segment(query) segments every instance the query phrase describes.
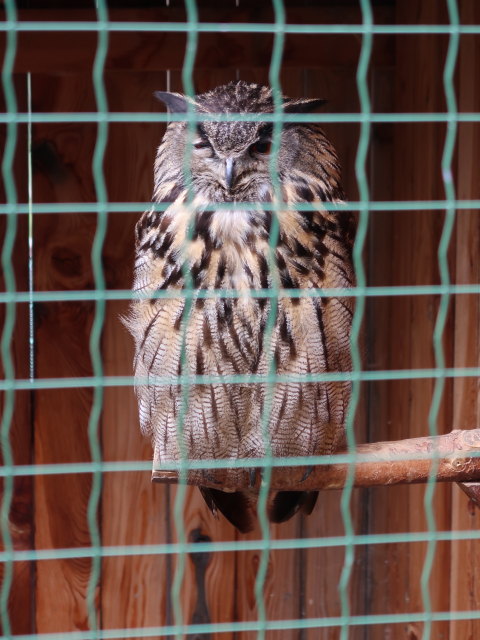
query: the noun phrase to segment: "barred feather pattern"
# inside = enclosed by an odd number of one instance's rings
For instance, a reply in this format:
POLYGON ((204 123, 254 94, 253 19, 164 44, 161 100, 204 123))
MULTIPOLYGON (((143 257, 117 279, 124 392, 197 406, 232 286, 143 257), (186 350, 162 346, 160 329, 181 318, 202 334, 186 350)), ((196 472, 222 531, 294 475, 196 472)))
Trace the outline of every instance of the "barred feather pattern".
MULTIPOLYGON (((207 137, 209 146, 192 153, 191 174, 193 197, 189 198, 184 175, 186 124, 170 123, 156 158, 154 201, 171 203, 165 211, 148 210, 136 226, 135 290, 143 297, 133 303, 127 324, 135 340, 135 374, 142 382, 137 387, 140 421, 143 432, 152 438, 156 463, 180 460, 176 423, 181 411, 182 391, 175 381, 179 374, 218 376, 218 383, 190 386, 182 427, 184 448, 190 459, 238 459, 262 457, 266 452, 261 426, 266 390, 265 384, 255 382, 255 375, 266 375, 272 358, 278 375, 300 375, 352 370, 349 339, 353 310, 352 298, 288 297, 288 289, 347 288, 355 283, 351 255, 355 221, 349 212, 327 212, 321 202, 342 202, 340 171, 335 151, 317 125, 295 125, 283 130, 279 158, 279 173, 283 202, 289 203, 278 211, 278 238, 273 252, 269 245, 273 212, 262 203, 274 201, 268 160, 253 153, 255 141, 266 135, 260 123, 205 123, 199 139, 207 137), (273 300, 250 295, 252 290, 275 287, 280 289, 275 322, 268 346, 263 335, 273 300), (227 189, 218 165, 233 148, 237 164, 236 187, 227 189), (182 297, 157 298, 158 291, 183 291, 187 271, 194 291, 190 309, 182 297), (232 288, 241 294, 234 298, 199 298, 194 292, 232 288), (258 203, 253 206, 231 210, 211 205, 228 201, 258 203), (237 384, 222 383, 221 377, 236 375, 251 376, 252 382, 237 384), (315 211, 300 212, 289 204, 312 202, 315 211), (158 376, 172 378, 172 385, 145 382, 158 376)), ((279 382, 275 384, 267 426, 273 456, 304 456, 333 453, 345 444, 344 422, 350 396, 349 382, 279 382)), ((270 89, 244 83, 232 83, 196 99, 198 110, 255 111, 272 106, 270 89), (226 109, 225 93, 233 103, 226 109)), ((236 520, 221 506, 225 496, 205 491, 203 495, 214 512, 217 505, 242 531, 251 528, 252 513, 236 520)), ((234 509, 255 511, 255 497, 250 495, 235 504, 234 509)), ((303 504, 300 494, 295 494, 293 508, 272 520, 286 519, 303 504)), ((234 482, 238 471, 231 470, 228 477, 234 482)))

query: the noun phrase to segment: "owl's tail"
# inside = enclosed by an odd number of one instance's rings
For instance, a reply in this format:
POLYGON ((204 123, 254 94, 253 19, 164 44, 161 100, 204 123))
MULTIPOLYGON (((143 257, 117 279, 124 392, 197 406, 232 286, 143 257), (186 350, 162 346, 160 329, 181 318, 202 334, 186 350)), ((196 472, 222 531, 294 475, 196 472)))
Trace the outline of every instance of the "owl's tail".
MULTIPOLYGON (((200 487, 201 493, 212 513, 216 516, 219 510, 241 533, 246 533, 254 529, 257 518, 257 495, 247 492, 225 492, 220 490, 200 487)), ((274 523, 281 523, 291 518, 297 511, 302 510, 305 514, 310 514, 314 508, 319 492, 278 491, 280 492, 270 492, 267 505, 267 514, 270 521, 274 523)))

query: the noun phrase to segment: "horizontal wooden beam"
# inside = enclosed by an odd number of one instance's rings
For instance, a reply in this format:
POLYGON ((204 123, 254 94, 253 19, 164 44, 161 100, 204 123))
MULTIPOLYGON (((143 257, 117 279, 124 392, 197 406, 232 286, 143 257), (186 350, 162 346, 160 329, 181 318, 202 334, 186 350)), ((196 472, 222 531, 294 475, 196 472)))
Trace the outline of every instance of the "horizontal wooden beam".
MULTIPOLYGON (((98 32, 52 31, 19 32, 15 68, 16 72, 48 73, 83 72, 91 71, 97 46, 98 32)), ((105 65, 105 70, 137 70, 152 71, 179 70, 183 67, 186 44, 186 34, 173 32, 132 32, 110 32, 108 52, 105 65)), ((271 62, 273 34, 257 33, 232 33, 221 31, 215 33, 199 33, 194 69, 201 70, 268 68, 271 62)), ((288 34, 285 39, 283 68, 312 69, 327 66, 357 66, 362 40, 356 35, 308 35, 288 34)), ((361 24, 361 13, 358 7, 325 7, 289 10, 287 18, 291 24, 361 24)), ((234 9, 202 10, 200 16, 202 22, 225 23, 236 22, 272 24, 273 14, 267 4, 256 9, 234 9)), ((109 17, 112 22, 186 22, 185 10, 173 8, 110 10, 109 17)), ((96 21, 95 12, 86 10, 21 10, 19 17, 20 21, 96 21)), ((378 36, 374 40, 372 65, 392 66, 394 57, 394 37, 378 36)), ((375 13, 377 23, 388 22, 392 14, 390 7, 379 7, 375 13)), ((0 31, 0 48, 5 48, 5 33, 0 31)))
MULTIPOLYGON (((455 430, 445 435, 359 445, 355 450, 360 459, 355 465, 353 483, 354 487, 369 487, 399 484, 424 483, 429 479, 433 464, 437 465, 435 477, 438 482, 480 482, 480 458, 471 455, 480 451, 480 428, 471 430, 455 430), (427 458, 417 459, 422 454, 430 454, 427 458), (367 461, 361 458, 369 457, 367 461)), ((347 483, 350 464, 335 461, 336 456, 332 455, 332 464, 314 466, 306 470, 306 467, 273 467, 270 486, 274 490, 308 491, 330 489, 342 489, 347 483)), ((230 491, 246 489, 259 490, 261 481, 261 473, 256 471, 254 482, 249 471, 238 474, 239 479, 234 483, 221 481, 227 470, 216 470, 202 474, 201 480, 195 474, 188 478, 189 484, 199 484, 213 488, 225 488, 230 491), (206 480, 204 476, 211 477, 212 481, 206 480)), ((156 482, 178 483, 178 472, 154 470, 151 479, 156 482)), ((477 492, 466 485, 462 487, 474 500, 477 492)))

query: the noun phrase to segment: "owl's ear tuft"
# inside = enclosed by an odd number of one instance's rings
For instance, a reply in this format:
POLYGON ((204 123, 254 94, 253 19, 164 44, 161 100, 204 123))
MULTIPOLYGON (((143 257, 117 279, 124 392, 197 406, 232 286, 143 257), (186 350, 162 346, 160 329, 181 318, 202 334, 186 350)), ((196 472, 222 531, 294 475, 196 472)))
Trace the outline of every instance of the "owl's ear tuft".
POLYGON ((167 107, 170 113, 186 113, 188 109, 187 102, 187 98, 181 94, 177 93, 167 92, 161 91, 157 91, 153 94, 158 100, 164 103, 167 107))
POLYGON ((285 113, 309 113, 320 107, 324 105, 328 101, 321 99, 297 99, 285 98, 283 108, 285 113))

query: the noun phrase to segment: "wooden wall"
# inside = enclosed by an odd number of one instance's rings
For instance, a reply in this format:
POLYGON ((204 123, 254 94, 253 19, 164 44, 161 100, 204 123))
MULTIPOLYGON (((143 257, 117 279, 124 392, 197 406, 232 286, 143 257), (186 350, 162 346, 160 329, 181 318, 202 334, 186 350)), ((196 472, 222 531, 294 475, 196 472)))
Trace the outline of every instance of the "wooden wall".
MULTIPOLYGON (((34 112, 95 111, 91 69, 96 43, 91 34, 21 34, 16 65, 16 89, 25 110, 26 71, 32 71, 34 112)), ((87 429, 93 390, 77 388, 18 393, 12 435, 16 464, 90 461, 87 429)), ((369 81, 375 111, 443 111, 445 107, 441 80, 447 42, 445 36, 376 36, 369 81)), ((17 563, 10 601, 14 633, 66 632, 88 628, 86 593, 92 563, 88 558, 17 563)), ((372 198, 379 200, 440 199, 444 196, 440 168, 445 131, 444 124, 373 126, 369 167, 372 198)), ((17 481, 11 520, 16 549, 88 547, 91 543, 87 522, 90 475, 24 478, 17 481)), ((105 557, 95 602, 103 629, 162 625, 173 623, 170 591, 176 564, 175 555, 105 557)), ((436 284, 439 280, 436 252, 443 222, 442 211, 372 213, 366 257, 370 285, 436 284)), ((185 39, 182 35, 112 34, 104 79, 111 111, 158 111, 152 91, 168 87, 179 91, 185 39)), ((338 616, 341 610, 337 587, 344 560, 344 548, 314 546, 310 549, 272 552, 265 590, 268 617, 273 620, 338 616)), ((104 473, 99 518, 102 542, 105 546, 165 543, 177 540, 173 520, 174 488, 151 484, 149 472, 104 473)), ((182 602, 186 623, 256 620, 254 587, 259 551, 192 554, 187 559, 182 602)), ((426 548, 421 542, 357 546, 350 590, 351 615, 423 612, 420 580, 426 548)), ((281 81, 285 94, 328 98, 331 113, 358 111, 355 76, 361 40, 353 36, 287 37, 281 81)), ((368 300, 365 366, 373 370, 433 367, 432 335, 439 299, 425 296, 368 300)), ((97 130, 93 124, 50 123, 34 125, 34 202, 43 203, 94 202, 95 196, 91 165, 97 130)), ((36 291, 89 290, 94 287, 90 255, 96 224, 95 214, 67 213, 36 215, 34 225, 36 291)), ((36 377, 81 377, 93 374, 88 345, 95 306, 90 302, 44 302, 35 307, 36 377)), ((426 434, 433 384, 428 380, 372 383, 363 387, 356 436, 359 441, 403 438, 426 434)), ((153 159, 163 126, 152 123, 111 124, 104 167, 110 202, 149 201, 151 193, 153 159)), ((271 37, 255 35, 201 34, 194 79, 199 92, 235 78, 267 82, 271 37)), ((352 504, 356 533, 396 533, 426 530, 422 487, 396 487, 354 492, 352 504)), ((438 543, 431 582, 432 608, 439 611, 479 609, 476 579, 477 542, 438 543)), ((106 388, 100 430, 103 459, 110 461, 151 459, 150 445, 139 434, 135 399, 131 388, 106 388)), ((449 366, 478 366, 479 330, 478 297, 462 296, 453 301, 444 343, 449 366)), ((133 227, 139 214, 110 213, 104 251, 104 267, 108 289, 127 289, 132 281, 133 227)), ((272 539, 319 538, 344 534, 339 508, 340 493, 323 493, 313 516, 272 527, 272 539)), ((480 221, 477 210, 459 213, 451 249, 452 280, 460 283, 480 281, 478 250, 480 221)), ((101 346, 106 375, 131 375, 132 344, 119 319, 128 303, 109 301, 101 346)), ((438 424, 439 432, 478 425, 477 380, 459 379, 447 384, 438 424)), ((459 128, 456 168, 458 198, 478 198, 479 126, 467 123, 459 128)), ((213 519, 195 488, 188 488, 185 510, 186 535, 190 541, 242 539, 227 522, 213 519)), ((434 500, 438 530, 477 528, 479 519, 457 487, 439 487, 434 500)), ((457 79, 460 109, 468 111, 480 110, 479 91, 472 79, 479 75, 479 37, 462 37, 457 79)), ((445 23, 445 11, 436 0, 402 0, 396 9, 378 7, 375 21, 445 23)), ((349 199, 358 198, 354 169, 358 126, 333 124, 326 127, 340 154, 349 199)), ((359 22, 361 12, 355 6, 288 9, 291 22, 359 22)), ((421 638, 422 624, 351 627, 350 639, 421 638)), ((27 377, 28 333, 25 306, 20 304, 13 348, 18 377, 27 377)), ((435 623, 431 638, 474 639, 480 632, 477 623, 435 623)), ((337 640, 340 631, 334 627, 301 632, 286 630, 267 634, 271 640, 337 640)), ((26 290, 26 224, 22 217, 15 252, 17 288, 26 290)), ((181 9, 113 13, 117 20, 182 20, 181 9)), ((239 15, 228 9, 201 17, 206 20, 271 20, 265 8, 251 13, 241 7, 239 15)), ((26 202, 25 130, 21 126, 16 165, 20 201, 26 202)), ((90 18, 90 13, 35 12, 21 14, 24 19, 90 18)), ((478 25, 480 17, 475 0, 462 0, 462 19, 478 25)), ((255 638, 255 634, 224 634, 224 640, 255 638)), ((258 540, 259 530, 247 537, 258 540)))
MULTIPOLYGON (((438 310, 439 296, 405 296, 379 301, 385 325, 379 327, 375 315, 371 319, 370 331, 381 333, 375 340, 371 351, 375 369, 421 369, 435 366, 432 337, 438 310)), ((440 211, 391 211, 385 224, 387 250, 382 257, 389 267, 387 272, 372 258, 372 277, 378 285, 411 285, 434 284, 439 282, 437 251, 444 217, 440 211)), ((446 127, 438 123, 410 124, 395 124, 393 132, 392 200, 441 200, 444 196, 440 166, 446 127)), ((394 110, 401 112, 437 112, 446 110, 441 77, 447 42, 445 38, 425 35, 399 37, 397 41, 394 92, 394 110)), ((426 543, 407 543, 372 545, 369 560, 369 597, 372 613, 390 611, 400 613, 424 611, 420 580, 426 553, 426 543)), ((420 436, 428 433, 428 418, 434 386, 433 379, 385 381, 373 388, 370 404, 371 428, 369 436, 372 441, 420 436)), ((423 486, 371 489, 369 533, 426 531, 423 486)), ((434 610, 450 610, 449 593, 444 584, 445 576, 450 574, 449 543, 438 543, 431 580, 432 606, 434 610)), ((397 4, 397 23, 442 24, 445 18, 444 7, 439 3, 408 1, 397 4)), ((442 529, 450 529, 451 490, 448 486, 437 487, 434 504, 437 526, 442 529)), ((451 388, 448 382, 437 426, 440 433, 449 432, 451 423, 451 388)), ((422 637, 422 625, 413 622, 406 626, 404 637, 414 639, 422 637)), ((448 323, 444 340, 447 362, 451 363, 452 345, 452 326, 448 323)), ((372 638, 384 638, 386 633, 397 634, 398 628, 377 626, 371 633, 372 638)), ((433 637, 446 637, 447 623, 433 625, 433 637)))

